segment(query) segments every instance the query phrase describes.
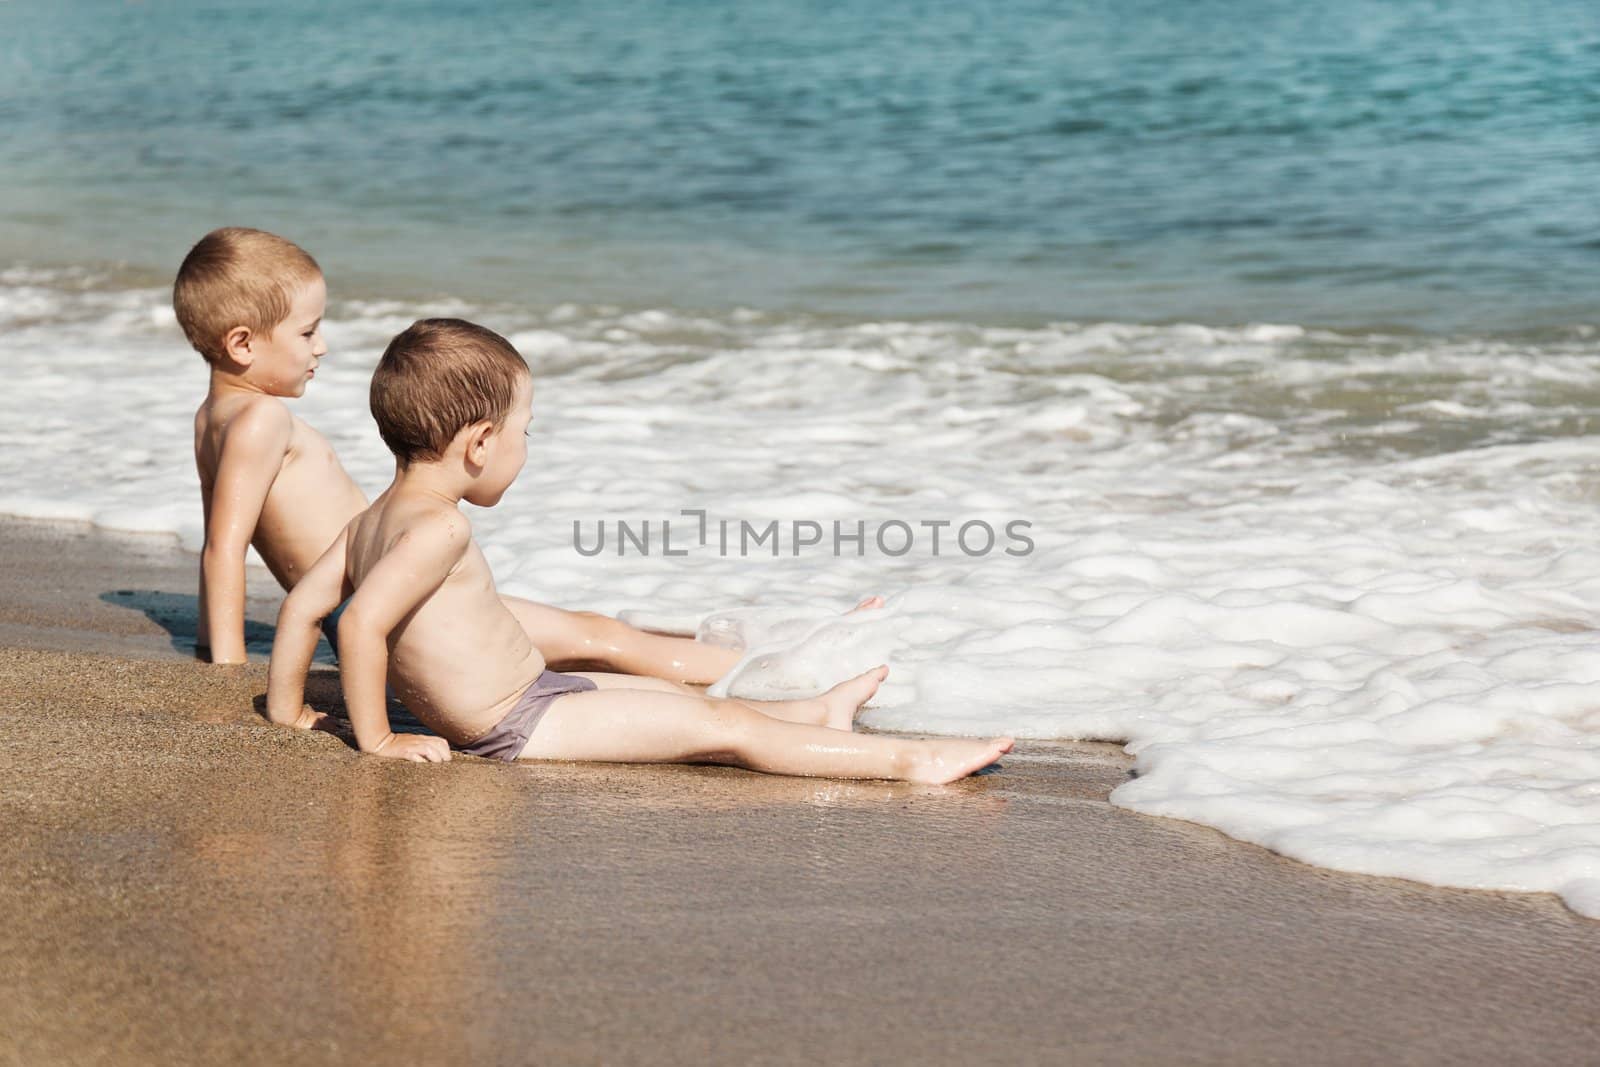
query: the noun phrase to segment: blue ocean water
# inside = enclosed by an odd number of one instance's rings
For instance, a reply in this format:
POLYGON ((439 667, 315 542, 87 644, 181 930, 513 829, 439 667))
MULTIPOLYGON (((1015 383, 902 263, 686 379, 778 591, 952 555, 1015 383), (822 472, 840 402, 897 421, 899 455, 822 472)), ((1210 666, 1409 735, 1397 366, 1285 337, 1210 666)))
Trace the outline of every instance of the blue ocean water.
POLYGON ((307 244, 347 291, 716 308, 739 305, 863 315, 938 315, 969 320, 1278 321, 1335 326, 1387 324, 1426 330, 1514 331, 1600 319, 1600 7, 1583 0, 1416 2, 1405 0, 1007 3, 592 0, 586 3, 250 2, 203 4, 101 0, 14 1, 0 6, 0 260, 44 265, 115 264, 164 278, 198 234, 225 222, 272 227, 307 244))

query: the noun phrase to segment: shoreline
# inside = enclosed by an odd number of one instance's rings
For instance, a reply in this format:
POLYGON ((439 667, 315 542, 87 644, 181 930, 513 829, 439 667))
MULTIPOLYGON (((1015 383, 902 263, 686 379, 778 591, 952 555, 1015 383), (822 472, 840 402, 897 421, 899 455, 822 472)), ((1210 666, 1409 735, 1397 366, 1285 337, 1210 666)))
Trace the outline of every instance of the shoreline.
MULTIPOLYGON (((807 303, 791 299, 718 300, 708 293, 684 294, 685 299, 646 290, 609 292, 594 300, 580 300, 572 293, 549 292, 541 301, 527 303, 523 290, 489 290, 470 295, 416 279, 360 269, 342 279, 338 292, 330 297, 330 308, 341 315, 353 305, 393 305, 420 310, 431 307, 471 308, 488 317, 546 315, 559 308, 612 309, 623 315, 668 311, 689 318, 738 319, 748 315, 781 322, 805 322, 845 328, 890 323, 929 325, 956 323, 982 330, 1043 330, 1062 325, 1168 330, 1189 327, 1225 332, 1264 326, 1286 326, 1352 340, 1377 336, 1403 342, 1454 342, 1473 340, 1534 344, 1591 338, 1600 322, 1600 308, 1565 303, 1492 319, 1433 320, 1386 313, 1345 317, 1307 314, 1290 309, 1282 313, 1219 302, 1176 314, 1129 308, 1120 313, 1092 313, 1083 308, 1019 307, 991 310, 975 306, 951 311, 938 302, 873 305, 807 303)), ((71 291, 163 291, 171 288, 171 268, 165 259, 139 264, 121 260, 98 260, 86 255, 27 256, 0 247, 0 273, 53 275, 44 285, 71 291)), ((582 291, 594 292, 597 282, 582 291)))
MULTIPOLYGON (((773 778, 725 768, 532 764, 510 768, 466 758, 433 768, 363 759, 334 737, 273 729, 256 712, 277 592, 266 572, 251 572, 252 663, 235 669, 192 660, 193 558, 166 537, 0 517, 0 818, 8 841, 0 880, 0 1062, 333 1062, 385 1053, 438 1060, 660 1062, 1004 1060, 1126 1062, 1581 1062, 1600 1035, 1591 992, 1600 982, 1600 924, 1574 916, 1553 896, 1443 889, 1308 867, 1194 824, 1135 815, 1105 801, 1133 763, 1116 745, 1022 742, 999 770, 947 787, 773 778)), ((336 699, 336 675, 313 671, 312 701, 336 699)))

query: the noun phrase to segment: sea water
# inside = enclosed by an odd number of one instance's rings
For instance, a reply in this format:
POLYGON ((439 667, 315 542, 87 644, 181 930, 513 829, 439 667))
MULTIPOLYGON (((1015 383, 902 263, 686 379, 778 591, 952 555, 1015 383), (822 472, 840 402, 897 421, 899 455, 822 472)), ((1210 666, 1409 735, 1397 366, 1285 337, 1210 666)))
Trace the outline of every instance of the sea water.
POLYGON ((48 266, 115 264, 163 282, 196 234, 244 221, 300 239, 324 261, 342 291, 675 307, 754 306, 995 321, 1075 319, 1500 329, 1599 319, 1600 201, 1594 194, 1596 128, 1600 128, 1600 8, 1587 0, 1290 3, 1285 0, 1014 0, 998 5, 924 0, 590 0, 575 2, 380 0, 179 3, 115 0, 10 0, 0 13, 0 254, 48 266))
POLYGON ((366 413, 366 380, 387 338, 420 315, 465 315, 505 332, 533 364, 537 381, 529 467, 500 506, 470 516, 504 590, 740 647, 747 653, 716 690, 758 698, 811 692, 882 661, 893 673, 860 721, 883 730, 1122 741, 1139 761, 1114 803, 1200 822, 1313 864, 1447 885, 1556 892, 1576 911, 1600 917, 1600 335, 1592 169, 1600 41, 1588 6, 1224 5, 1015 6, 1002 13, 921 5, 470 6, 222 6, 203 19, 170 5, 78 4, 1 7, 0 152, 0 512, 201 537, 191 418, 207 375, 173 323, 166 286, 183 250, 213 224, 264 224, 305 242, 330 273, 329 354, 296 411, 325 433, 369 494, 393 471, 366 413), (870 592, 888 598, 882 610, 840 615, 870 592))

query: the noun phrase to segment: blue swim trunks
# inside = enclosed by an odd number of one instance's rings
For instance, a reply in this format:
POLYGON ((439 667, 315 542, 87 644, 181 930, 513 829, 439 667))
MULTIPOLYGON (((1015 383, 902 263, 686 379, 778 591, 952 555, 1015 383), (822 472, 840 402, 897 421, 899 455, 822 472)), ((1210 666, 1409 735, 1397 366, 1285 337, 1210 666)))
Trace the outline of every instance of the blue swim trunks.
POLYGON ((321 627, 323 633, 333 651, 336 661, 338 657, 338 622, 351 601, 347 598, 338 605, 333 612, 323 619, 321 627))

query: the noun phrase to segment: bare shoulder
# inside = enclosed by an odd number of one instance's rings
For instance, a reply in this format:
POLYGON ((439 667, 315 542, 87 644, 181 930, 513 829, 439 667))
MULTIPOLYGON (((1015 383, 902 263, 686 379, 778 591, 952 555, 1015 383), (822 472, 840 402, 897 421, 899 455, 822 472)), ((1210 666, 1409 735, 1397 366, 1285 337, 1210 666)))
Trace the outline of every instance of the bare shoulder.
POLYGON ((280 399, 268 395, 242 399, 225 412, 214 412, 211 418, 221 418, 220 427, 225 442, 259 446, 278 446, 286 448, 294 427, 294 416, 280 399))
POLYGON ((459 557, 471 541, 471 527, 468 519, 459 509, 441 501, 412 499, 398 500, 383 495, 366 511, 356 517, 346 529, 351 544, 365 546, 366 552, 376 551, 378 556, 386 556, 394 552, 459 557))
POLYGON ((473 542, 470 520, 455 507, 441 503, 429 506, 413 528, 417 548, 443 570, 445 577, 454 576, 460 569, 473 542))
POLYGON ((459 509, 444 503, 431 501, 416 507, 406 515, 394 539, 394 544, 409 540, 436 550, 452 550, 458 556, 471 541, 472 533, 470 521, 459 509))
POLYGON ((381 499, 353 522, 348 534, 350 577, 359 585, 365 584, 369 576, 384 573, 386 583, 403 574, 409 583, 428 575, 435 581, 447 579, 458 570, 471 542, 470 523, 456 508, 442 502, 409 500, 403 501, 381 499))
POLYGON ((215 479, 228 469, 256 480, 280 468, 288 456, 292 431, 292 418, 286 406, 274 397, 209 398, 196 414, 195 433, 195 456, 204 494, 208 494, 215 479))

